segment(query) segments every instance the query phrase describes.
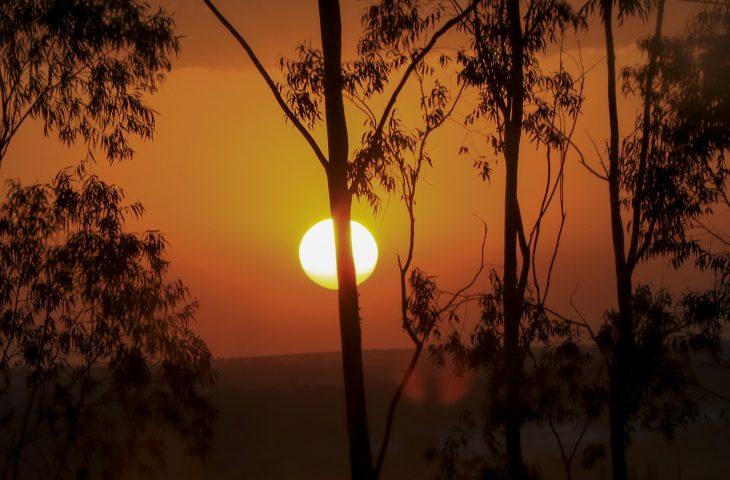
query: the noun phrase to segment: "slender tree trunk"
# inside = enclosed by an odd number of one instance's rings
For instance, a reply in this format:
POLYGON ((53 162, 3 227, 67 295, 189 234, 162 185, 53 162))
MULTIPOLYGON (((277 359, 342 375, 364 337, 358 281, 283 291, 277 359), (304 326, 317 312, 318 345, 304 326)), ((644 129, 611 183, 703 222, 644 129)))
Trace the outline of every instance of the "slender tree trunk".
POLYGON ((642 224, 642 203, 646 195, 645 187, 652 132, 652 121, 651 117, 654 100, 653 87, 658 64, 658 50, 661 39, 665 0, 659 0, 657 7, 657 16, 652 44, 649 49, 648 69, 644 87, 644 101, 642 119, 642 131, 638 166, 631 205, 632 214, 631 227, 631 232, 627 257, 627 262, 631 268, 639 262, 640 236, 642 224))
POLYGON ((505 429, 508 477, 511 480, 518 480, 524 477, 521 444, 521 387, 523 372, 523 358, 520 348, 520 321, 522 313, 522 300, 519 290, 517 274, 517 247, 519 223, 519 208, 517 194, 519 149, 522 127, 523 105, 524 96, 521 18, 519 0, 509 0, 508 7, 510 38, 512 57, 510 94, 512 108, 506 128, 505 162, 506 170, 505 200, 504 257, 503 301, 504 323, 504 337, 507 415, 505 429))
POLYGON ((626 386, 626 375, 628 367, 628 358, 633 344, 633 318, 631 301, 632 295, 632 272, 626 261, 623 224, 621 216, 620 191, 619 138, 616 81, 615 52, 612 25, 613 0, 603 0, 603 14, 607 59, 608 81, 608 98, 610 129, 609 158, 609 173, 608 180, 612 239, 614 255, 616 287, 619 312, 616 332, 617 336, 610 369, 610 385, 609 402, 611 461, 614 480, 627 480, 626 449, 626 423, 627 419, 625 406, 626 386))
MULTIPOLYGON (((633 281, 632 276, 634 268, 638 260, 641 207, 649 146, 651 102, 651 92, 657 61, 656 44, 650 52, 650 69, 647 80, 644 105, 642 138, 639 167, 632 205, 632 215, 631 234, 628 255, 626 254, 623 222, 621 217, 619 140, 616 81, 615 52, 612 27, 612 0, 604 0, 603 8, 608 70, 608 91, 610 130, 609 173, 609 194, 611 213, 611 225, 615 264, 617 296, 619 310, 616 341, 610 373, 610 393, 609 397, 612 471, 614 480, 627 480, 626 443, 626 435, 628 416, 625 400, 628 392, 627 387, 631 352, 634 347, 634 320, 632 306, 633 281)), ((665 1, 661 0, 658 5, 657 18, 654 42, 660 41, 665 1)))
POLYGON ((343 99, 343 82, 341 64, 341 20, 338 0, 319 0, 320 20, 325 73, 324 84, 329 163, 327 172, 331 214, 334 222, 338 283, 338 297, 347 421, 352 479, 373 479, 373 468, 367 416, 367 411, 362 358, 358 295, 352 250, 350 225, 352 196, 348 187, 348 141, 343 99))

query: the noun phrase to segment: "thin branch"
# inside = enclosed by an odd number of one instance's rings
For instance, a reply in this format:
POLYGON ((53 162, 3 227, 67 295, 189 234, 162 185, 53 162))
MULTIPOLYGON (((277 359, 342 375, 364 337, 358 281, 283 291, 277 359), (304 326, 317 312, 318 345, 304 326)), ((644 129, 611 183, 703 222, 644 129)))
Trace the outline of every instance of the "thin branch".
POLYGON ((730 242, 728 238, 724 237, 703 223, 698 219, 694 220, 699 226, 700 228, 704 230, 713 237, 725 245, 730 247, 730 242))
MULTIPOLYGON (((645 180, 651 140, 651 116, 654 98, 653 92, 655 75, 657 70, 658 56, 657 50, 662 39, 662 29, 665 1, 660 0, 658 6, 655 34, 650 48, 648 68, 644 95, 643 118, 641 144, 639 156, 639 163, 634 194, 631 201, 632 215, 632 220, 627 261, 629 265, 635 266, 639 259, 637 255, 642 220, 641 210, 645 189, 645 180)), ((651 238, 647 238, 646 242, 651 242, 651 238)))
POLYGON ((350 93, 346 91, 343 91, 345 97, 359 110, 367 117, 368 121, 373 124, 377 121, 374 113, 364 100, 359 96, 354 93, 350 93))
POLYGON ((717 392, 709 389, 703 386, 697 382, 695 382, 693 386, 696 388, 709 395, 724 401, 730 403, 730 397, 726 395, 717 392))
POLYGON ((210 0, 203 0, 208 7, 221 23, 238 42, 245 51, 261 76, 265 81, 271 92, 287 118, 298 130, 310 146, 321 164, 327 170, 329 162, 314 138, 308 130, 301 122, 287 104, 273 80, 260 61, 250 46, 242 36, 231 23, 227 20, 210 0))
MULTIPOLYGON (((398 96, 417 67, 425 57, 433 48, 440 37, 447 33, 450 29, 459 23, 476 8, 479 2, 478 0, 473 0, 470 5, 448 21, 437 30, 430 39, 428 43, 414 56, 392 94, 388 101, 375 130, 373 137, 376 142, 380 137, 391 112, 395 105, 398 96)), ((203 0, 207 2, 210 0, 203 0)))
POLYGON ((525 235, 525 231, 520 207, 518 201, 516 201, 516 205, 517 233, 522 259, 522 265, 518 283, 519 297, 523 301, 529 278, 531 251, 525 235))
POLYGON ((588 130, 585 131, 592 144, 596 153, 602 168, 605 174, 605 179, 608 180, 609 170, 602 155, 599 150, 595 141, 588 130))
POLYGON ((398 386, 393 396, 389 405, 386 421, 386 425, 383 439, 374 469, 376 480, 380 476, 387 451, 398 404, 407 385, 416 367, 422 351, 423 344, 417 346, 398 386))
MULTIPOLYGON (((608 181, 608 176, 605 174, 601 174, 588 164, 580 148, 576 145, 572 139, 567 139, 568 143, 574 150, 578 155, 580 163, 592 174, 601 180, 608 181)), ((605 171, 605 166, 602 162, 602 166, 605 171)))
MULTIPOLYGON (((464 86, 462 86, 450 106, 436 123, 428 125, 419 133, 420 139, 419 146, 415 155, 415 167, 406 164, 404 159, 400 158, 398 164, 402 182, 401 186, 403 199, 405 203, 409 218, 409 236, 407 252, 404 262, 397 256, 400 281, 401 305, 401 312, 403 329, 407 332, 415 346, 411 359, 391 399, 386 418, 383 437, 374 467, 374 474, 376 479, 381 475, 394 423, 396 411, 403 393, 412 375, 416 368, 424 347, 437 320, 445 309, 435 312, 435 320, 422 333, 419 338, 419 329, 415 328, 408 317, 408 309, 409 299, 406 279, 411 268, 414 255, 415 237, 415 201, 416 189, 423 163, 426 158, 425 148, 430 135, 446 121, 453 113, 464 92, 464 86)), ((427 96, 423 88, 423 77, 417 74, 421 91, 423 115, 427 120, 430 114, 427 102, 423 101, 427 96)), ((484 262, 484 246, 486 238, 486 225, 485 227, 485 238, 482 244, 482 269, 484 262)), ((461 292, 470 287, 476 281, 476 277, 464 288, 461 292)))
POLYGON ((461 297, 464 293, 474 285, 483 272, 485 265, 485 257, 486 243, 488 231, 487 225, 483 221, 483 235, 481 249, 481 258, 479 267, 470 281, 460 289, 453 293, 451 298, 438 312, 439 317, 451 307, 456 299, 461 297))
POLYGON ((730 2, 726 1, 718 0, 678 0, 686 3, 690 3, 706 5, 726 6, 730 6, 730 2))

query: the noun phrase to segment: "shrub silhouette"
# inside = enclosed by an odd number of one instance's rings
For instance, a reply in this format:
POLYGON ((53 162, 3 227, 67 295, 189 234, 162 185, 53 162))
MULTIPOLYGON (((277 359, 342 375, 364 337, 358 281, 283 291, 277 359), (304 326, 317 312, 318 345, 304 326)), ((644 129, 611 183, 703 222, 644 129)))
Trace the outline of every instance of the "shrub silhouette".
POLYGON ((3 478, 23 478, 24 456, 33 454, 34 474, 49 478, 94 477, 117 478, 130 469, 145 471, 162 467, 165 435, 170 431, 180 435, 191 454, 204 454, 209 448, 208 439, 215 412, 206 397, 206 388, 212 384, 211 355, 203 341, 188 328, 198 308, 181 281, 169 280, 165 237, 159 232, 134 233, 126 230, 126 220, 142 215, 141 204, 123 205, 123 191, 79 170, 75 173, 61 171, 50 184, 29 186, 10 181, 7 195, 0 208, 0 394, 3 433, 0 437, 4 455, 3 478))

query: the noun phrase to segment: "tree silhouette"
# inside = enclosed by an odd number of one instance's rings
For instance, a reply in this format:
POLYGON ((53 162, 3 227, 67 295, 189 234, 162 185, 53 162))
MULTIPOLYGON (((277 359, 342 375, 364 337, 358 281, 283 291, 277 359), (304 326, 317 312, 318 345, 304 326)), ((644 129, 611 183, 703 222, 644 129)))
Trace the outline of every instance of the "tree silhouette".
POLYGON ((205 390, 212 385, 211 355, 203 341, 188 328, 198 307, 179 280, 168 280, 168 262, 165 257, 166 239, 158 232, 133 233, 124 228, 128 218, 142 215, 141 204, 124 205, 121 190, 81 171, 77 174, 62 171, 51 184, 25 187, 10 181, 7 198, 0 207, 0 331, 2 395, 0 399, 2 423, 3 478, 120 478, 126 474, 143 474, 163 466, 165 436, 169 431, 181 436, 189 454, 206 454, 214 413, 205 390))
MULTIPOLYGON (((429 342, 440 334, 439 324, 456 315, 463 301, 468 301, 468 290, 476 283, 484 268, 484 252, 487 230, 485 225, 481 251, 481 261, 475 274, 467 283, 454 292, 440 292, 435 278, 414 265, 416 232, 416 193, 425 168, 432 165, 432 158, 428 151, 428 144, 432 134, 443 126, 446 121, 451 119, 465 89, 463 84, 452 99, 448 88, 437 78, 426 81, 436 74, 436 69, 424 62, 415 71, 420 89, 420 107, 424 125, 416 129, 414 134, 399 129, 390 134, 390 145, 400 145, 402 150, 394 155, 397 173, 395 174, 397 187, 408 215, 408 244, 405 256, 397 256, 400 285, 400 310, 403 330, 407 333, 414 347, 410 360, 396 389, 389 405, 383 438, 375 464, 375 474, 380 477, 386 456, 399 402, 429 342), (398 143, 395 138, 402 139, 398 143)), ((448 57, 441 56, 438 64, 442 67, 449 63, 448 57)))
POLYGON ((611 460, 614 480, 626 480, 626 446, 635 421, 668 435, 693 416, 695 406, 686 397, 687 387, 695 382, 688 363, 690 354, 705 350, 717 358, 721 348, 720 331, 723 320, 727 319, 728 253, 708 250, 698 238, 689 235, 719 202, 727 204, 725 153, 729 146, 727 81, 730 73, 726 52, 730 11, 726 5, 716 6, 698 16, 686 39, 666 40, 661 36, 665 1, 623 1, 603 0, 588 3, 587 10, 598 9, 604 28, 607 55, 610 134, 605 175, 592 168, 593 173, 608 183, 618 310, 608 312, 599 333, 594 337, 609 363, 608 399, 611 433, 611 460), (633 133, 622 139, 619 131, 613 20, 635 15, 645 18, 653 11, 657 14, 655 34, 640 45, 648 57, 646 65, 624 70, 624 93, 641 98, 643 105, 633 133), (633 275, 638 264, 654 258, 668 258, 676 268, 693 258, 696 268, 714 271, 716 288, 705 292, 689 292, 677 301, 664 291, 653 292, 646 286, 634 286, 633 275))
POLYGON ((162 9, 153 11, 148 4, 133 0, 8 0, 0 3, 0 163, 5 156, 12 139, 28 119, 37 119, 42 123, 45 135, 54 134, 67 146, 80 140, 91 149, 101 148, 110 161, 130 158, 133 153, 128 140, 133 136, 148 139, 153 136, 155 115, 143 96, 155 92, 166 71, 170 69, 170 57, 180 49, 172 18, 162 9))
MULTIPOLYGON (((168 280, 164 237, 156 231, 139 234, 125 231, 125 218, 142 215, 142 205, 123 206, 121 190, 85 173, 83 163, 75 174, 61 172, 51 184, 26 187, 10 181, 0 212, 0 327, 2 390, 0 401, 2 419, 3 477, 86 478, 90 476, 117 478, 128 472, 145 472, 162 466, 166 432, 177 432, 191 453, 205 454, 214 412, 203 391, 212 383, 210 355, 204 343, 187 328, 197 308, 182 283, 168 280)), ((179 47, 172 18, 164 11, 134 0, 88 1, 67 0, 9 1, 0 3, 0 163, 4 158, 15 135, 29 120, 40 121, 46 135, 54 135, 64 144, 84 143, 92 160, 97 149, 111 162, 132 157, 131 137, 152 138, 156 116, 144 97, 156 91, 179 47)))
MULTIPOLYGON (((156 453, 165 430, 177 430, 197 453, 205 453, 213 410, 198 390, 212 381, 208 348, 186 328, 196 309, 182 283, 165 282, 164 238, 159 233, 135 234, 124 232, 124 218, 141 214, 141 206, 121 207, 122 191, 82 172, 76 180, 64 171, 49 185, 26 187, 11 181, 1 213, 2 343, 4 478, 17 478, 26 467, 25 455, 40 451, 50 452, 41 475, 58 478, 89 475, 101 467, 105 476, 116 477, 128 468, 158 465, 163 458, 156 453), (88 453, 91 445, 97 448, 93 457, 88 453)), ((110 161, 131 158, 130 137, 152 138, 155 115, 143 96, 155 92, 179 47, 172 19, 166 12, 137 1, 6 1, 0 7, 0 163, 19 129, 31 119, 40 121, 46 135, 53 134, 66 145, 82 141, 93 159, 93 150, 100 149, 110 161)))
POLYGON ((318 0, 322 50, 304 44, 298 48, 298 59, 280 62, 287 82, 280 86, 274 81, 245 39, 209 0, 204 0, 211 11, 242 47, 266 83, 285 115, 305 139, 325 171, 335 234, 338 282, 338 301, 351 469, 352 479, 370 479, 374 476, 363 374, 358 296, 350 237, 351 204, 354 196, 365 198, 375 207, 379 201, 375 189, 378 185, 389 191, 395 187, 388 167, 394 164, 403 140, 398 133, 399 120, 395 116, 395 108, 399 95, 418 67, 440 38, 467 16, 477 6, 475 0, 463 8, 457 4, 456 12, 440 24, 442 18, 455 4, 436 2, 386 1, 373 3, 363 18, 365 31, 358 45, 358 59, 343 64, 341 57, 342 38, 339 0, 318 0), (343 99, 348 98, 366 117, 367 133, 363 136, 361 147, 351 155, 343 99), (366 104, 374 96, 384 94, 385 86, 393 84, 395 89, 385 98, 385 107, 379 116, 366 104), (328 146, 326 155, 309 131, 323 120, 325 125, 328 146))
MULTIPOLYGON (((546 74, 539 67, 538 56, 567 29, 578 26, 582 20, 567 2, 556 1, 548 2, 507 0, 496 2, 483 2, 464 23, 471 45, 459 53, 462 81, 479 92, 479 104, 465 122, 469 126, 481 121, 495 128, 485 135, 494 156, 505 163, 504 245, 502 275, 492 272, 492 291, 479 298, 483 308, 482 317, 469 337, 464 339, 457 327, 435 351, 438 356, 453 355, 461 365, 486 371, 488 380, 484 436, 496 461, 482 469, 495 476, 499 471, 510 479, 526 478, 528 472, 523 463, 521 433, 522 425, 533 418, 529 393, 536 379, 525 372, 525 365, 533 341, 547 342, 549 338, 565 333, 562 328, 557 329, 547 317, 544 308, 555 258, 565 216, 564 211, 544 290, 540 289, 534 258, 539 244, 541 223, 554 199, 560 197, 561 209, 565 160, 582 99, 578 85, 563 66, 553 74, 546 74), (548 176, 545 191, 535 223, 530 227, 523 219, 517 192, 520 145, 524 133, 536 147, 545 148, 549 170, 553 169, 550 159, 556 154, 560 159, 555 177, 548 176), (503 430, 503 442, 497 440, 496 433, 503 430), (530 282, 537 297, 532 298, 530 282)), ((483 178, 489 178, 492 166, 488 158, 479 157, 476 164, 483 178)), ((469 154, 468 146, 461 150, 469 154)))

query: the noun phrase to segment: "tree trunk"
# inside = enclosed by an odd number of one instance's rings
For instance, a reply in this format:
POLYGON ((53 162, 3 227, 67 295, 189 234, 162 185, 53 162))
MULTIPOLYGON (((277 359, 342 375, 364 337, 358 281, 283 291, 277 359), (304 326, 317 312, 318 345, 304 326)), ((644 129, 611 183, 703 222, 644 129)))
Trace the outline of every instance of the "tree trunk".
POLYGON ((362 357, 357 285, 351 243, 351 232, 350 228, 352 196, 348 188, 348 141, 343 99, 343 82, 341 66, 341 20, 338 0, 319 0, 320 22, 325 73, 324 84, 326 120, 328 140, 328 154, 329 160, 327 172, 331 214, 334 224, 338 281, 338 298, 347 422, 349 441, 351 476, 353 480, 370 480, 374 477, 368 426, 362 357))
POLYGON ((512 52, 511 81, 510 92, 512 108, 506 132, 505 159, 506 172, 505 195, 504 262, 503 297, 505 371, 506 379, 506 387, 505 398, 507 411, 505 429, 508 478, 512 480, 518 480, 524 477, 521 444, 521 387, 523 372, 523 357, 520 351, 520 322, 522 311, 522 300, 519 289, 517 274, 517 247, 519 223, 519 208, 517 194, 519 149, 522 127, 524 93, 521 20, 519 0, 510 0, 508 6, 510 37, 512 52))
POLYGON ((609 404, 611 457, 613 480, 627 480, 626 451, 626 424, 627 420, 625 404, 628 365, 628 361, 633 341, 632 286, 632 276, 631 269, 626 260, 624 238, 623 222, 621 216, 618 113, 617 108, 615 53, 612 26, 612 14, 613 0, 603 0, 603 14, 607 59, 608 81, 608 98, 610 129, 609 158, 609 173, 608 178, 611 226, 615 268, 616 287, 619 312, 616 328, 617 337, 610 368, 609 404))

